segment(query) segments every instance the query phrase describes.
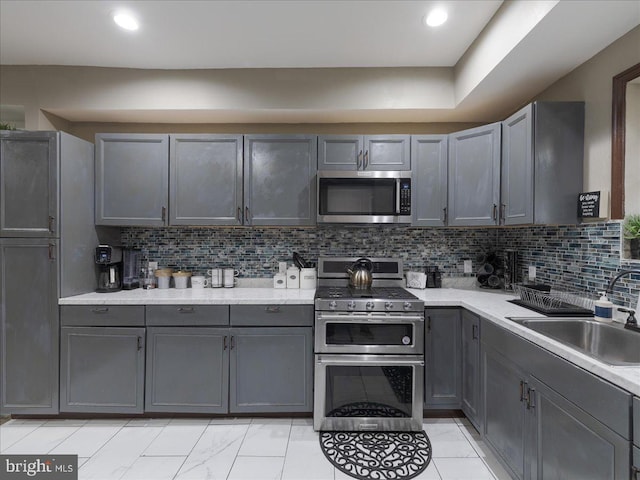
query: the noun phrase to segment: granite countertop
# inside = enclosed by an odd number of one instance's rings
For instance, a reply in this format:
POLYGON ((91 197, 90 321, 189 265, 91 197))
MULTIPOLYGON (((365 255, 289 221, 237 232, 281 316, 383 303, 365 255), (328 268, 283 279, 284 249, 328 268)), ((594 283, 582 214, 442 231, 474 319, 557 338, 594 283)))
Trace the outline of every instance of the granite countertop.
MULTIPOLYGON (((508 302, 514 295, 503 292, 453 288, 423 290, 407 289, 412 293, 425 302, 425 307, 462 307, 483 317, 594 374, 640 397, 640 366, 631 367, 609 366, 543 335, 507 319, 508 316, 531 317, 543 317, 543 315, 508 302)), ((257 304, 313 304, 315 289, 281 289, 248 287, 244 288, 215 289, 209 288, 199 290, 187 289, 182 290, 174 289, 134 290, 111 293, 91 293, 59 299, 59 305, 140 305, 257 304)))

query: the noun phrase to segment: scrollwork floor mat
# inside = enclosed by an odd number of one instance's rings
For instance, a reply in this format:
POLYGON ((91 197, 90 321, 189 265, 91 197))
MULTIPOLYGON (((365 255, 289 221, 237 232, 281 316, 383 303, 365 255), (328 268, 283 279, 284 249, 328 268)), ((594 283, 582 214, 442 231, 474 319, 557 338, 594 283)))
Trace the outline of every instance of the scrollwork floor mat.
POLYGON ((319 436, 321 449, 329 461, 337 468, 346 474, 361 480, 408 480, 415 477, 425 470, 431 460, 432 451, 430 441, 425 432, 323 432, 319 436))

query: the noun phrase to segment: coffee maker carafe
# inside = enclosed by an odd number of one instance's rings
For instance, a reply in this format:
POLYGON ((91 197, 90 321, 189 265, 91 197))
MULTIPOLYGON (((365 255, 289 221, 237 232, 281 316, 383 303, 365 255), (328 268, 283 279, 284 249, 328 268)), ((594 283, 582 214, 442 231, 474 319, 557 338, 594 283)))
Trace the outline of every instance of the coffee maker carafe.
POLYGON ((120 291, 122 288, 122 249, 119 247, 115 247, 108 245, 99 245, 95 251, 95 261, 98 266, 98 284, 96 292, 103 293, 120 291))

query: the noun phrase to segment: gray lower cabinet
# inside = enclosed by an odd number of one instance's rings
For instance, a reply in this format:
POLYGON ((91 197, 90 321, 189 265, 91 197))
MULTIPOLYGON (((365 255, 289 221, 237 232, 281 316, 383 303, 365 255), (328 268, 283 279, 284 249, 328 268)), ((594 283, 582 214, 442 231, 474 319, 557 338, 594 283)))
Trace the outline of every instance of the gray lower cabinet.
POLYGON ((0 414, 58 414, 58 389, 57 385, 58 371, 59 320, 57 304, 57 261, 53 258, 57 239, 11 239, 0 239, 0 362, 2 371, 0 389, 1 400, 0 414))
POLYGON ((461 338, 462 348, 461 357, 462 379, 461 407, 466 416, 478 431, 482 431, 481 400, 480 345, 480 320, 478 316, 463 309, 461 312, 461 325, 462 331, 461 338))
POLYGON ((449 134, 448 192, 448 226, 473 226, 498 225, 498 217, 500 190, 501 140, 501 123, 496 123, 449 134))
POLYGON ((313 360, 312 327, 275 327, 253 328, 231 328, 230 391, 230 400, 229 411, 233 413, 271 412, 312 412, 313 360))
POLYGON ((170 173, 169 183, 170 187, 169 224, 174 225, 241 225, 243 200, 242 181, 242 154, 243 144, 241 135, 184 134, 171 134, 170 139, 170 151, 169 155, 170 173))
POLYGON ((632 436, 630 415, 632 398, 630 394, 531 343, 487 321, 481 320, 481 349, 483 380, 484 439, 516 479, 537 480, 565 478, 626 480, 630 477, 632 436))
POLYGON ((106 413, 120 413, 127 414, 142 413, 144 405, 144 371, 145 327, 61 327, 60 368, 60 412, 106 413))
POLYGON ((425 320, 426 324, 425 341, 425 408, 440 409, 447 409, 460 408, 461 404, 461 331, 460 308, 442 309, 425 309, 425 320))
POLYGON ((447 166, 448 148, 447 135, 413 135, 411 139, 412 196, 412 226, 446 226, 447 216, 447 166))
POLYGON ((96 165, 95 184, 96 188, 95 209, 95 224, 100 225, 127 226, 167 226, 169 166, 168 134, 97 134, 95 139, 96 165))
POLYGON ((229 345, 230 338, 229 328, 191 327, 147 327, 147 354, 145 411, 152 412, 203 413, 227 413, 228 409, 229 345))
POLYGON ((56 237, 58 229, 58 175, 57 132, 19 132, 1 131, 0 139, 0 237, 56 237))
POLYGON ((323 135, 318 137, 318 170, 383 170, 402 171, 411 169, 410 142, 410 135, 323 135))
POLYGON ((314 225, 316 221, 316 182, 317 160, 317 137, 313 135, 245 135, 244 140, 244 225, 314 225))

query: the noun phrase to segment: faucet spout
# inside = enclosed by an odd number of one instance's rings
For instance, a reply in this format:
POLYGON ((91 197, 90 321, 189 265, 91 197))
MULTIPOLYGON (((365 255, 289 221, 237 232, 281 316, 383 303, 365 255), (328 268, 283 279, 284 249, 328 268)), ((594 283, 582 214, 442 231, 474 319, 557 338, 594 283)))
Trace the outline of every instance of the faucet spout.
POLYGON ((619 274, 612 278, 606 290, 606 294, 608 295, 613 292, 612 291, 615 284, 621 277, 632 274, 636 274, 640 275, 640 270, 622 270, 619 274))

